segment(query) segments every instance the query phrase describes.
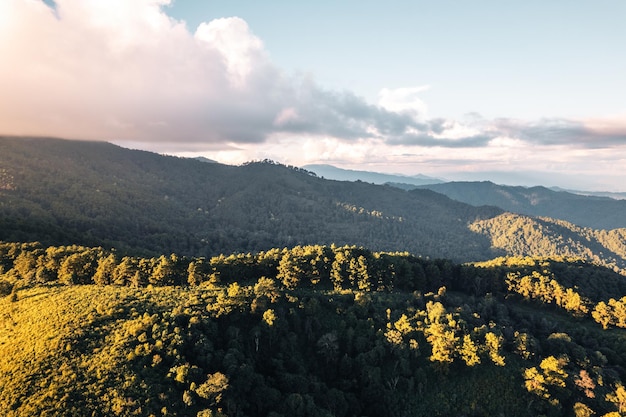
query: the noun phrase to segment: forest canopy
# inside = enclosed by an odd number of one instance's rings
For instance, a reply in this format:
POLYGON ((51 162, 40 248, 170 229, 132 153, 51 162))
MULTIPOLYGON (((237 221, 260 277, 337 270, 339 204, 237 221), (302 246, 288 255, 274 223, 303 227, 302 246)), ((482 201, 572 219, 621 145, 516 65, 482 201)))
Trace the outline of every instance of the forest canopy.
POLYGON ((178 256, 140 257, 119 256, 115 251, 80 246, 46 247, 36 243, 0 243, 2 330, 0 344, 0 408, 10 410, 7 415, 41 414, 60 415, 255 415, 371 416, 430 415, 582 415, 620 413, 624 388, 626 286, 620 274, 575 258, 502 258, 479 264, 458 264, 445 260, 419 258, 408 253, 374 252, 358 246, 299 246, 250 254, 221 255, 207 259, 178 256))

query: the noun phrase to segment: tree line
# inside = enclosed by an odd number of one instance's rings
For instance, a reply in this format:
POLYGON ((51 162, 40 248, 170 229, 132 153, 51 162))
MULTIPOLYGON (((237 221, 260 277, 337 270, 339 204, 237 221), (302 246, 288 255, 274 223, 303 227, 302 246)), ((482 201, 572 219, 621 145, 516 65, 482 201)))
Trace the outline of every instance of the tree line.
MULTIPOLYGON (((602 291, 580 291, 574 282, 567 283, 570 272, 559 271, 559 277, 549 270, 550 261, 530 258, 504 258, 508 264, 504 269, 487 270, 484 265, 497 265, 497 260, 485 263, 460 265, 444 259, 426 259, 403 252, 376 252, 357 246, 332 246, 312 245, 270 250, 257 253, 222 255, 210 258, 190 258, 174 254, 149 257, 120 256, 113 251, 76 245, 44 248, 39 243, 0 243, 0 293, 8 294, 22 286, 45 283, 113 285, 138 287, 171 285, 186 286, 227 284, 235 282, 250 284, 261 278, 275 279, 286 289, 306 288, 324 290, 391 291, 436 291, 443 286, 454 291, 465 291, 477 295, 492 294, 515 294, 523 298, 562 308, 574 314, 590 316, 605 329, 611 326, 626 328, 626 286, 621 275, 608 273, 610 283, 617 281, 619 289, 609 287, 602 291)), ((554 258, 557 265, 587 265, 584 261, 572 258, 554 258)))

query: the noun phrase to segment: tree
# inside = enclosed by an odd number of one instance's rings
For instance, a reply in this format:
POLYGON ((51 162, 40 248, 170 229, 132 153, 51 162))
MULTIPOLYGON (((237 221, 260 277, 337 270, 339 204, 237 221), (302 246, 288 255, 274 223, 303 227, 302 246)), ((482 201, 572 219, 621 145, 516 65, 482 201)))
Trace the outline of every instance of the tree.
POLYGON ((116 285, 126 285, 131 282, 137 270, 137 265, 136 260, 130 257, 124 256, 121 261, 115 268, 112 278, 112 283, 116 285))
POLYGON ((174 284, 175 276, 175 270, 174 255, 168 257, 161 255, 156 262, 156 265, 152 273, 148 278, 150 284, 163 286, 168 285, 174 284))
POLYGON ((620 415, 624 415, 626 412, 626 390, 622 384, 618 383, 614 391, 606 395, 605 399, 615 405, 620 415))
POLYGON ((220 372, 216 372, 212 374, 208 374, 207 380, 196 387, 195 391, 198 396, 208 401, 211 406, 219 405, 222 401, 224 392, 229 388, 229 380, 227 376, 220 372))
POLYGON ((339 349, 338 338, 335 332, 330 332, 321 336, 317 342, 317 352, 325 358, 326 362, 331 362, 336 360, 339 349))
POLYGON ((267 309, 263 314, 263 322, 265 322, 269 327, 273 326, 277 318, 276 314, 275 314, 274 310, 271 309, 267 309))
POLYGON ((544 375, 535 367, 533 367, 525 370, 524 372, 525 386, 528 392, 530 392, 544 398, 549 398, 549 396, 544 375))
POLYGON ((590 417, 595 414, 592 409, 582 403, 578 402, 574 404, 573 409, 575 417, 590 417))
POLYGON ((500 336, 498 336, 492 332, 487 332, 485 335, 485 342, 488 354, 493 363, 499 366, 505 366, 505 359, 500 353, 503 338, 500 336))
POLYGON ((480 364, 481 360, 478 354, 478 347, 471 338, 470 334, 466 334, 463 338, 462 346, 459 352, 460 357, 466 364, 466 365, 471 367, 480 364))
POLYGON ((596 306, 592 312, 592 316, 595 321, 602 325, 602 328, 606 330, 611 323, 613 319, 611 309, 605 302, 599 302, 596 306))
POLYGON ((82 252, 72 254, 65 258, 60 265, 57 276, 60 282, 68 284, 86 284, 91 281, 95 272, 95 267, 96 253, 91 250, 86 250, 82 252))
POLYGON ((547 358, 543 359, 540 365, 546 380, 547 384, 558 387, 565 387, 566 384, 565 381, 568 375, 565 371, 564 368, 568 361, 567 357, 556 358, 553 356, 548 356, 547 358))
POLYGON ((254 286, 253 290, 256 297, 267 297, 272 303, 276 302, 280 294, 275 280, 270 278, 265 277, 261 277, 254 286))
POLYGON ((97 262, 96 270, 93 276, 93 282, 98 285, 107 285, 111 283, 113 278, 114 272, 117 265, 117 261, 115 255, 112 253, 105 257, 100 257, 97 262))
POLYGON ((188 266, 187 271, 187 281, 188 285, 192 286, 196 286, 200 284, 202 280, 202 278, 198 271, 198 266, 196 262, 195 261, 191 261, 188 266))
POLYGON ((292 290, 296 288, 300 282, 301 272, 298 266, 297 261, 294 257, 291 251, 288 251, 281 259, 278 268, 278 273, 277 278, 281 280, 285 288, 292 290))
POLYGON ((33 252, 25 251, 21 252, 15 260, 13 265, 13 269, 18 272, 18 273, 23 280, 27 282, 33 282, 35 279, 35 274, 37 263, 37 255, 33 252))
POLYGON ((594 388, 595 390, 596 384, 587 371, 582 368, 579 373, 579 376, 575 379, 575 383, 578 388, 582 390, 587 398, 595 398, 594 388))
POLYGON ((617 327, 626 328, 626 297, 624 297, 619 300, 614 300, 616 299, 610 298, 608 303, 612 310, 612 314, 614 323, 617 327))

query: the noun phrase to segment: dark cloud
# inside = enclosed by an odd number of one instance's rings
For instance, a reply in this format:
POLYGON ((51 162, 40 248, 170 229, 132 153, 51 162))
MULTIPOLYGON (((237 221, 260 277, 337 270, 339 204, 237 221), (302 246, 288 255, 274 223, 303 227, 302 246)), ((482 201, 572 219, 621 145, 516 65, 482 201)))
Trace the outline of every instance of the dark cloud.
POLYGON ((474 135, 465 137, 457 138, 436 137, 431 134, 424 133, 422 134, 414 134, 411 133, 390 139, 386 142, 392 145, 403 145, 429 147, 460 148, 479 148, 487 146, 494 137, 489 135, 474 135))
POLYGON ((494 126, 504 135, 522 140, 526 142, 542 145, 565 145, 582 148, 597 149, 613 147, 617 145, 626 145, 626 127, 606 129, 590 127, 581 122, 564 119, 544 119, 534 122, 526 122, 508 119, 499 119, 494 122, 494 126))
MULTIPOLYGON (((325 135, 346 139, 377 137, 392 137, 402 135, 410 129, 423 129, 427 127, 423 124, 418 122, 410 115, 388 111, 382 107, 369 104, 362 98, 357 96, 350 92, 335 92, 324 90, 314 85, 309 85, 305 94, 298 94, 299 100, 294 103, 294 109, 298 116, 294 120, 277 127, 277 131, 296 133, 303 133, 325 135)), ((289 103, 289 98, 285 101, 289 103)))

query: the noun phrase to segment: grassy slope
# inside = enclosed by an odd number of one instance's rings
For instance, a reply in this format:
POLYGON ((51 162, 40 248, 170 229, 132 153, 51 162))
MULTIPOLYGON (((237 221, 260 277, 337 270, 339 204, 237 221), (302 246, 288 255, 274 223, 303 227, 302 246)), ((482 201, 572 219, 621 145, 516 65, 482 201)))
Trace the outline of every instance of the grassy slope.
MULTIPOLYGON (((2 385, 0 392, 0 409, 6 410, 6 416, 41 415, 90 415, 92 411, 102 415, 119 415, 132 408, 137 409, 137 399, 150 402, 150 396, 157 395, 159 386, 147 385, 138 376, 129 357, 132 351, 129 326, 146 312, 151 313, 170 309, 181 300, 176 297, 180 290, 162 288, 157 291, 144 290, 134 291, 128 288, 110 287, 76 286, 40 287, 22 291, 18 302, 10 302, 8 296, 0 301, 0 316, 3 320, 0 335, 0 378, 2 385)), ((160 379, 165 380, 165 375, 153 375, 160 379)))

